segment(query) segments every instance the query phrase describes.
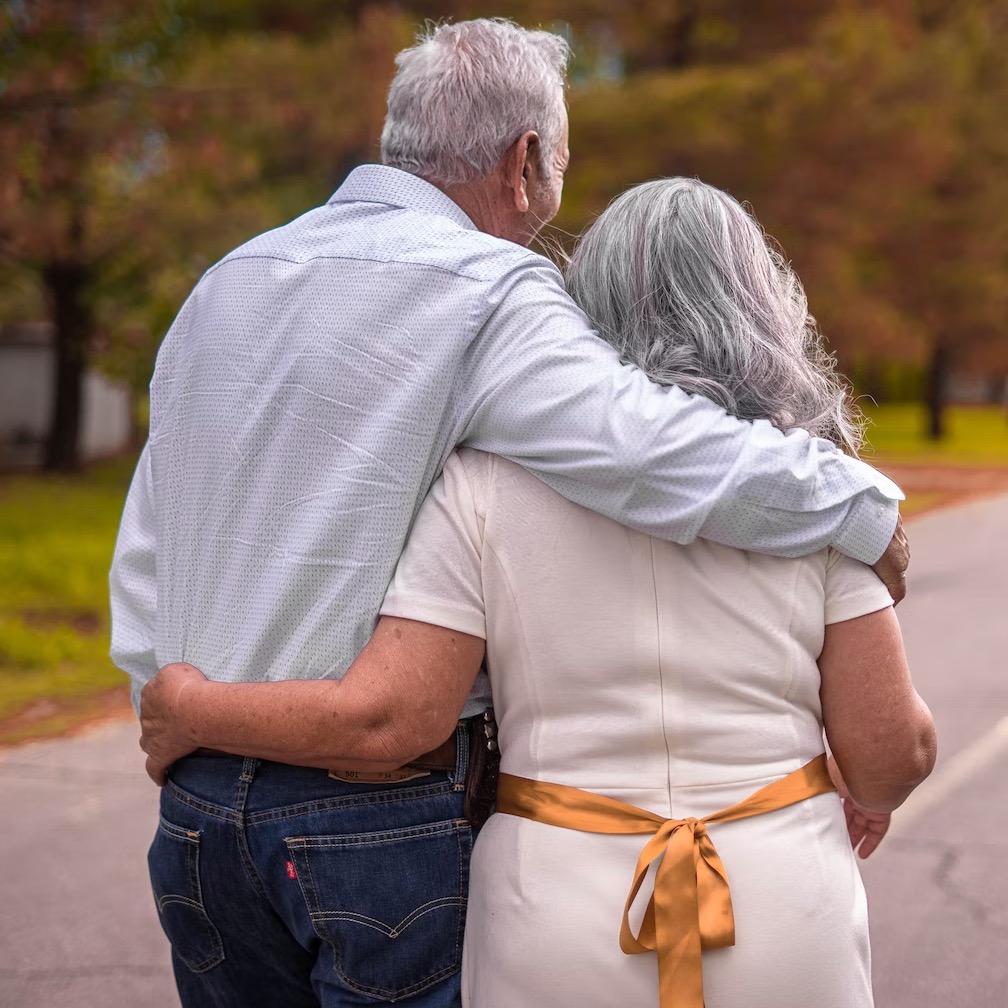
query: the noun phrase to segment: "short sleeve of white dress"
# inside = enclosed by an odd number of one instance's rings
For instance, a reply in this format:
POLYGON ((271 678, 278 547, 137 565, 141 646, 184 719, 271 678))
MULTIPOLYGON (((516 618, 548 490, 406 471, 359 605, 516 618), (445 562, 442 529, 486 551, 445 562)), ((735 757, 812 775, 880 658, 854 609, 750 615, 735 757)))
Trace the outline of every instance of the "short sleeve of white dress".
POLYGON ((492 464, 490 455, 470 449, 460 449, 448 457, 441 476, 432 487, 421 507, 380 610, 381 614, 411 619, 445 627, 486 639, 486 629, 482 583, 482 554, 486 491, 492 464))
POLYGON ((828 552, 825 585, 825 624, 842 622, 883 609, 893 605, 893 601, 882 582, 868 565, 852 559, 831 548, 828 552))

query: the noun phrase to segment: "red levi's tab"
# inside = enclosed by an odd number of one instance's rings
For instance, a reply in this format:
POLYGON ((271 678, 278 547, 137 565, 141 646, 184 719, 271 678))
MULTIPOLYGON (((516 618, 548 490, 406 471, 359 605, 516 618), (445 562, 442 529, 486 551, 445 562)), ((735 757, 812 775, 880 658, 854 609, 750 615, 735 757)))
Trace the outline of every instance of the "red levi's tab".
POLYGON ((297 875, 294 863, 289 860, 286 863, 286 869, 288 878, 292 880, 297 880, 297 875))

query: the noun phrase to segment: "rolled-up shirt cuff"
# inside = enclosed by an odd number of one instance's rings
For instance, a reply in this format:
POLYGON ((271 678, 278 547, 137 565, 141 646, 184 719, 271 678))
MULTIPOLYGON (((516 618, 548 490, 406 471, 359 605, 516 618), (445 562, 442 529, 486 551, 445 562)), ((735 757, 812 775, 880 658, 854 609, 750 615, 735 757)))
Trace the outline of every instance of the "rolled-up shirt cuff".
POLYGON ((871 473, 872 488, 855 498, 845 520, 838 530, 832 544, 840 552, 852 558, 871 565, 878 561, 892 540, 899 514, 899 501, 904 499, 904 494, 894 482, 883 474, 865 464, 865 469, 871 473))

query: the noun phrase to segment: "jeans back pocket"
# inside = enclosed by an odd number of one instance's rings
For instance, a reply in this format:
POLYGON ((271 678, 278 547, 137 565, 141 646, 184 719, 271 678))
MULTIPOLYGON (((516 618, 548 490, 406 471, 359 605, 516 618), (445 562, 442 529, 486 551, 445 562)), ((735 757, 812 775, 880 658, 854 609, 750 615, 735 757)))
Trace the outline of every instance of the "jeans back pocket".
POLYGON ((194 972, 205 972, 224 960, 224 951, 220 933, 210 920, 204 907, 199 874, 200 831, 184 829, 161 817, 157 831, 148 854, 148 865, 159 919, 176 955, 194 972))
POLYGON ((286 838, 286 842, 316 934, 333 949, 334 969, 346 987, 376 998, 393 1000, 425 991, 460 970, 472 840, 471 827, 463 820, 454 820, 370 833, 286 838))

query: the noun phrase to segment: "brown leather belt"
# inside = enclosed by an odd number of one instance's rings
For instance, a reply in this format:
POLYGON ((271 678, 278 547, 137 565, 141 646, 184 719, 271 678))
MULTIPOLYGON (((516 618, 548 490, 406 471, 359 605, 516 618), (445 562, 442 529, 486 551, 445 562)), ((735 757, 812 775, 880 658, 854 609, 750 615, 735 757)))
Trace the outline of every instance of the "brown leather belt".
POLYGON ((344 769, 328 771, 330 778, 350 783, 399 783, 428 776, 432 772, 453 772, 457 769, 459 729, 469 730, 469 723, 478 718, 470 718, 459 721, 449 737, 440 745, 398 768, 386 771, 363 771, 344 769))
MULTIPOLYGON (((489 708, 482 713, 458 722, 455 729, 444 743, 395 770, 374 772, 346 770, 322 770, 334 779, 351 783, 398 783, 428 776, 431 772, 454 772, 458 767, 458 740, 463 731, 468 739, 468 757, 464 769, 464 783, 460 777, 455 782, 456 789, 465 790, 464 811, 466 819, 476 828, 481 827, 493 810, 496 797, 500 753, 497 740, 497 726, 493 710, 489 708)), ((218 750, 203 748, 194 751, 201 755, 241 758, 218 750)))
MULTIPOLYGON (((444 743, 404 765, 400 770, 442 771, 446 772, 455 770, 457 766, 458 746, 457 731, 453 731, 451 735, 444 743)), ((220 750, 201 747, 194 752, 198 755, 243 758, 220 750)), ((376 778, 381 775, 376 773, 372 775, 376 778)), ((459 725, 466 724, 460 720, 459 725)))
POLYGON ((444 743, 397 769, 377 772, 346 770, 329 770, 329 776, 333 779, 356 784, 401 783, 428 776, 433 772, 453 772, 460 769, 464 772, 464 784, 456 780, 456 787, 465 790, 465 816, 474 827, 479 828, 491 814, 495 802, 500 754, 497 741, 497 726, 493 710, 489 708, 480 714, 459 721, 451 735, 444 743), (464 736, 468 739, 466 767, 459 768, 458 739, 464 736))
POLYGON ((432 771, 453 771, 457 768, 458 748, 458 734, 457 729, 439 746, 404 765, 403 769, 414 769, 432 771))
MULTIPOLYGON (((459 754, 459 733, 455 730, 442 744, 406 763, 398 769, 371 773, 362 771, 350 771, 356 780, 385 779, 386 774, 396 774, 406 770, 442 771, 447 772, 453 770, 458 766, 459 754)), ((196 749, 201 756, 232 756, 235 754, 223 752, 219 749, 196 749)), ((459 725, 466 725, 465 721, 460 721, 459 725)), ((326 771, 329 767, 317 767, 326 771)), ((348 771, 340 770, 341 776, 348 771)))

